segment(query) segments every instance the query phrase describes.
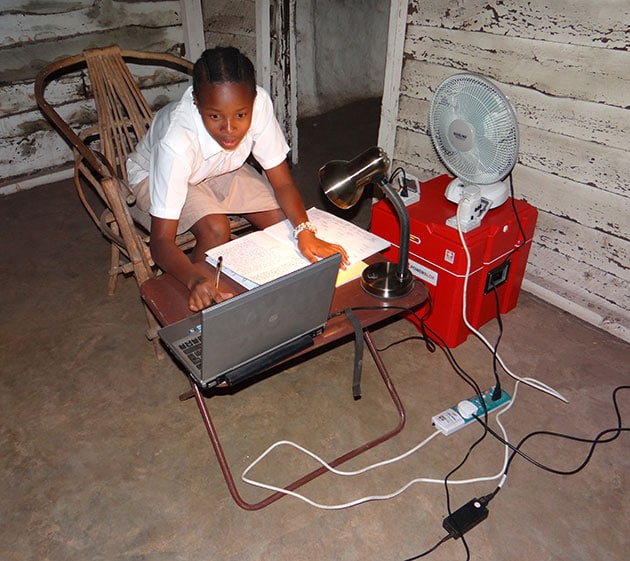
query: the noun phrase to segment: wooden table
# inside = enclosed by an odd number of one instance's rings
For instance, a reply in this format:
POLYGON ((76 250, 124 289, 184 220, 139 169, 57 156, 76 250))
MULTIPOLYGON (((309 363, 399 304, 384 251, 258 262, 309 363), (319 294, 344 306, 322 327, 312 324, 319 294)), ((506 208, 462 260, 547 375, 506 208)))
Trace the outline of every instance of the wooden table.
MULTIPOLYGON (((404 408, 369 331, 391 318, 422 307, 428 297, 428 288, 417 279, 411 293, 404 297, 393 300, 380 300, 364 292, 358 279, 338 287, 335 291, 331 308, 331 316, 323 333, 314 339, 314 345, 290 358, 309 353, 353 335, 355 330, 344 311, 350 308, 360 324, 363 338, 398 412, 398 424, 390 431, 328 462, 333 468, 396 435, 403 429, 405 422, 404 408)), ((164 326, 180 320, 192 314, 187 305, 189 293, 185 286, 169 275, 164 274, 144 282, 141 288, 142 297, 155 315, 159 323, 164 326)), ((192 393, 183 394, 180 399, 194 396, 231 495, 237 504, 245 510, 258 510, 285 496, 283 492, 275 492, 255 503, 246 502, 239 493, 207 406, 207 400, 200 389, 189 376, 192 393)), ((284 488, 293 491, 326 472, 326 468, 319 467, 284 488)), ((223 291, 238 293, 245 289, 224 275, 219 288, 223 291)), ((374 256, 368 262, 383 260, 382 256, 374 256)), ((210 265, 204 264, 210 272, 214 270, 210 265)))

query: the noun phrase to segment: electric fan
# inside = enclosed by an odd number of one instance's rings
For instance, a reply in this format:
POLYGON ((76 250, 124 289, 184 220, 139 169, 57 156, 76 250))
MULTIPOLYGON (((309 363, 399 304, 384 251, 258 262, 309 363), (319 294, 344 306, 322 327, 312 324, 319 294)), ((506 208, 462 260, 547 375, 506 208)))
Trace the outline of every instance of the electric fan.
POLYGON ((450 76, 438 86, 432 100, 429 115, 429 131, 434 146, 441 160, 455 178, 448 186, 445 195, 452 202, 459 204, 467 194, 473 193, 481 198, 488 209, 498 207, 509 198, 509 188, 502 180, 510 173, 517 161, 519 138, 516 116, 512 107, 505 95, 490 81, 476 74, 463 73, 450 76))

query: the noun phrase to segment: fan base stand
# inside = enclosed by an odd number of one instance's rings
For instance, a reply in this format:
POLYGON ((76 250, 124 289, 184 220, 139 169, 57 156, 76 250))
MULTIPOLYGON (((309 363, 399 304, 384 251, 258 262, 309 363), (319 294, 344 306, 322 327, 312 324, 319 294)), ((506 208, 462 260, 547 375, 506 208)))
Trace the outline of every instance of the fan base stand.
POLYGON ((446 199, 458 205, 465 195, 471 191, 475 191, 479 189, 482 198, 487 199, 490 203, 489 209, 497 208, 506 202, 509 197, 509 187, 505 182, 501 181, 495 183, 484 185, 478 184, 474 185, 466 184, 457 178, 450 182, 445 192, 446 199))

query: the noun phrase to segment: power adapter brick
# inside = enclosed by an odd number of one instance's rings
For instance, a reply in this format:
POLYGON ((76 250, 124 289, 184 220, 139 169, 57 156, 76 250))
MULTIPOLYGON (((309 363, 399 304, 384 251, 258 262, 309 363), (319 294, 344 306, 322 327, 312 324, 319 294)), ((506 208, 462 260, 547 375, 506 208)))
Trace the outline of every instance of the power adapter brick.
POLYGON ((481 499, 473 499, 448 516, 443 521, 443 527, 449 533, 452 538, 457 539, 474 527, 487 518, 489 512, 486 506, 488 500, 483 498, 481 499))

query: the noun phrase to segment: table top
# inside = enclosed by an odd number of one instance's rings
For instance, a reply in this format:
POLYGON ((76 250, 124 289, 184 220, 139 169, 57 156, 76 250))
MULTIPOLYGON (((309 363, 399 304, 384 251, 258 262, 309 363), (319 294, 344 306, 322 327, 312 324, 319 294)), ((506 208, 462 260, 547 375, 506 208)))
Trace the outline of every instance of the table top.
MULTIPOLYGON (((360 285, 360 279, 355 279, 335 289, 330 312, 332 317, 328 322, 323 333, 314 339, 315 346, 319 346, 353 333, 353 327, 343 314, 337 316, 336 313, 351 308, 363 327, 367 328, 402 313, 406 309, 416 310, 424 304, 428 297, 428 289, 422 281, 415 279, 413 290, 404 297, 386 300, 377 298, 365 292, 360 285)), ((168 325, 194 314, 188 307, 189 290, 169 274, 162 274, 145 282, 141 287, 141 296, 162 326, 168 325)), ((237 293, 247 290, 224 274, 220 282, 221 291, 237 293)), ((387 260, 379 255, 365 260, 369 263, 387 260)), ((204 263, 198 266, 207 268, 211 274, 215 270, 210 264, 204 263)))

